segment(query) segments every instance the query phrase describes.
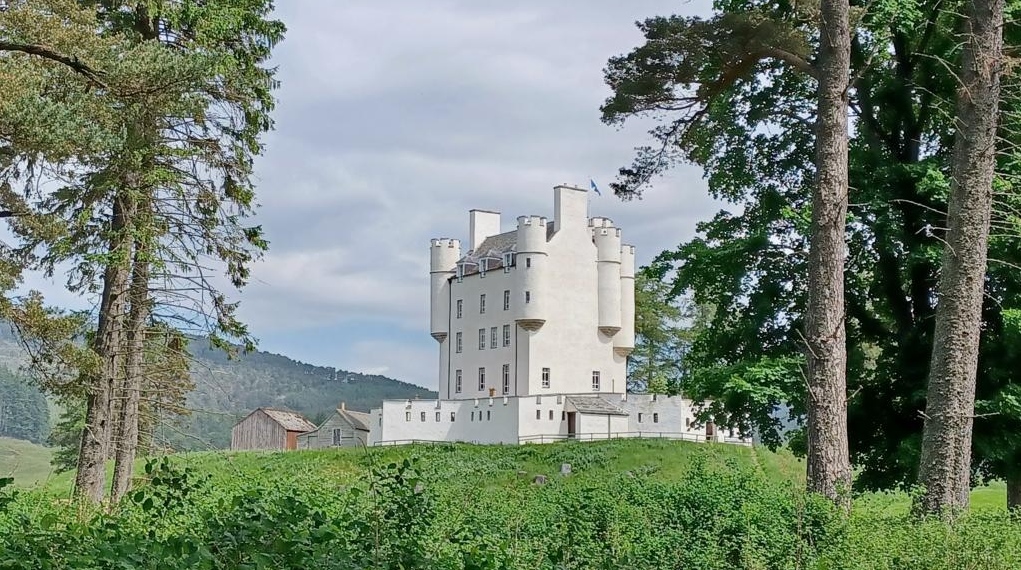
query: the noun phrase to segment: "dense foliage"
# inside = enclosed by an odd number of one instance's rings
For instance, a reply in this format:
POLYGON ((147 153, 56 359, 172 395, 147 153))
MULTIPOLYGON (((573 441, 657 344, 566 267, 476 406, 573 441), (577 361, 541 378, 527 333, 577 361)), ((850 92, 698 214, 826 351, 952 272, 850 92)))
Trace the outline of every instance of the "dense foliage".
MULTIPOLYGON (((767 443, 778 443, 778 420, 771 413, 780 402, 791 403, 796 414, 805 411, 803 340, 811 192, 814 181, 815 81, 804 70, 817 42, 814 10, 802 3, 720 0, 711 18, 657 17, 638 24, 646 40, 628 53, 609 60, 605 79, 614 92, 601 109, 609 124, 653 116, 652 145, 638 150, 634 163, 623 169, 616 190, 625 197, 635 196, 656 176, 680 161, 704 167, 711 195, 735 205, 699 225, 699 236, 660 256, 655 264, 676 270, 675 293, 690 292, 698 305, 716 308, 687 355, 686 394, 713 400, 717 423, 754 423, 767 443)), ((961 55, 961 3, 937 0, 913 2, 852 2, 856 29, 852 38, 850 179, 845 286, 849 431, 852 460, 860 471, 855 483, 866 488, 904 487, 916 481, 926 384, 932 347, 937 280, 945 231, 957 83, 953 72, 961 55)), ((1001 111, 1001 131, 1008 141, 1000 160, 994 237, 990 241, 978 383, 979 407, 1011 411, 1012 380, 1021 357, 1005 326, 1005 312, 1021 306, 1017 240, 1016 153, 1017 113, 1016 68, 1011 67, 1001 111)), ((1018 419, 1002 413, 975 418, 977 465, 1000 476, 1010 476, 1021 462, 1020 441, 1000 435, 1018 419)), ((1017 45, 1020 29, 1014 19, 1003 29, 1008 45, 1017 45)))
POLYGON ((1012 568, 1021 550, 1021 527, 1001 511, 975 512, 952 526, 935 520, 915 522, 883 496, 864 497, 850 519, 843 519, 827 502, 804 496, 798 484, 778 475, 776 455, 736 447, 650 441, 621 441, 600 443, 508 446, 441 445, 369 450, 185 456, 148 463, 141 478, 147 481, 111 512, 81 511, 39 490, 0 500, 0 568, 428 568, 432 569, 695 568, 705 569, 780 568, 911 569, 1012 568), (553 475, 565 461, 574 468, 569 476, 553 475), (550 476, 543 486, 531 482, 537 472, 550 476))

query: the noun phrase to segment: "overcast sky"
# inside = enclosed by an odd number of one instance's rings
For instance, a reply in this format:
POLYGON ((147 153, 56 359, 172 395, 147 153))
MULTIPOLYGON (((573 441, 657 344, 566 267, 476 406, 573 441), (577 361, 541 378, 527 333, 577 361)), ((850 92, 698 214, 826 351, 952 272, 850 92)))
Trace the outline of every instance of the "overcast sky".
POLYGON ((276 15, 288 26, 287 38, 274 52, 281 82, 275 131, 266 138, 266 154, 257 161, 260 217, 272 247, 243 294, 241 314, 260 341, 260 348, 310 363, 388 376, 436 389, 439 351, 428 330, 429 238, 444 236, 467 240, 469 208, 502 211, 504 230, 511 229, 518 214, 552 215, 552 187, 563 182, 585 187, 591 177, 607 191, 591 201, 591 214, 609 216, 622 228, 625 242, 636 244, 639 264, 693 236, 695 224, 722 207, 708 199, 700 169, 680 168, 658 181, 641 201, 621 202, 608 191, 617 169, 628 163, 634 146, 647 142, 643 124, 619 130, 601 124, 598 108, 609 92, 601 77, 607 59, 637 46, 642 39, 633 22, 655 15, 708 13, 709 2, 623 1, 550 2, 534 0, 513 2, 388 0, 317 3, 281 2, 276 15))

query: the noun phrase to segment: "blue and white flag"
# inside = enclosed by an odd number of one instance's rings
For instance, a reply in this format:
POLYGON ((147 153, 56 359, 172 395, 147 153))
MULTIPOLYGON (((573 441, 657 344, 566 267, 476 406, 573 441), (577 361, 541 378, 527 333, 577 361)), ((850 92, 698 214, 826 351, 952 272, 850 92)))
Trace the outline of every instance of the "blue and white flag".
POLYGON ((601 196, 601 193, 594 180, 590 179, 590 187, 592 191, 594 191, 597 195, 601 196))

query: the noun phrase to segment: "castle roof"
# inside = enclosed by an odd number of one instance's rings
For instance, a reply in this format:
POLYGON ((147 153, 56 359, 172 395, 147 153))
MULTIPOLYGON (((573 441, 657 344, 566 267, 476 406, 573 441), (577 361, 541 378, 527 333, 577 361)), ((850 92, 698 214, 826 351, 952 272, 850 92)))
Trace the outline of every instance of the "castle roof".
MULTIPOLYGON (((488 259, 487 266, 487 271, 502 268, 504 263, 503 254, 516 251, 517 239, 517 230, 506 232, 488 237, 474 250, 470 251, 460 259, 457 263, 467 263, 464 269, 464 275, 479 273, 479 262, 483 259, 488 259)), ((552 236, 555 230, 553 221, 549 221, 546 226, 547 240, 552 236)))
POLYGON ((573 406, 577 412, 585 414, 610 415, 617 415, 628 416, 628 412, 625 411, 599 396, 583 396, 574 395, 566 397, 567 403, 573 406))

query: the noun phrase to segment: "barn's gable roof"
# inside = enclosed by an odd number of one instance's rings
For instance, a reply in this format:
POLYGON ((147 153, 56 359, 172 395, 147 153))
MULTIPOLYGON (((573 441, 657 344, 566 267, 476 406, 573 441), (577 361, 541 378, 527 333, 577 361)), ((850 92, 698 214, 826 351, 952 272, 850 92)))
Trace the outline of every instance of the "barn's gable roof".
POLYGON ((258 408, 287 431, 307 432, 315 430, 316 426, 300 414, 290 411, 267 408, 258 408))

